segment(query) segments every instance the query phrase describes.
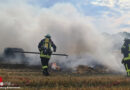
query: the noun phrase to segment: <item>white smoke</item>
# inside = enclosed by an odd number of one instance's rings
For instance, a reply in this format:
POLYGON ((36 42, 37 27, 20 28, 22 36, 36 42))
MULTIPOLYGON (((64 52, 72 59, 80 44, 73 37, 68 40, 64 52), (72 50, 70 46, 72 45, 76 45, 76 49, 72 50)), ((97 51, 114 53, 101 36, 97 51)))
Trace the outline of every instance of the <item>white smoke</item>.
MULTIPOLYGON (((101 64, 107 67, 112 70, 115 70, 119 72, 123 72, 124 70, 123 66, 121 65, 121 61, 122 57, 120 53, 121 52, 115 53, 113 46, 114 48, 115 41, 117 41, 121 42, 119 48, 123 42, 120 41, 123 39, 120 37, 118 38, 113 40, 113 38, 109 38, 104 35, 103 35, 95 29, 96 27, 92 24, 93 18, 82 15, 74 6, 68 3, 58 3, 53 6, 49 8, 41 8, 37 6, 33 6, 29 4, 25 1, 19 0, 15 2, 8 1, 6 0, 7 2, 0 3, 0 47, 1 53, 5 47, 15 47, 22 48, 27 51, 38 51, 37 46, 41 39, 45 37, 43 36, 48 33, 51 34, 53 40, 57 46, 57 53, 65 53, 69 54, 69 58, 68 59, 61 57, 56 56, 51 58, 51 61, 57 61, 66 66, 69 67, 73 68, 81 64, 86 65, 92 66, 97 63, 97 64, 101 64)), ((40 60, 39 56, 37 56, 29 63, 35 63, 40 61, 40 60)))

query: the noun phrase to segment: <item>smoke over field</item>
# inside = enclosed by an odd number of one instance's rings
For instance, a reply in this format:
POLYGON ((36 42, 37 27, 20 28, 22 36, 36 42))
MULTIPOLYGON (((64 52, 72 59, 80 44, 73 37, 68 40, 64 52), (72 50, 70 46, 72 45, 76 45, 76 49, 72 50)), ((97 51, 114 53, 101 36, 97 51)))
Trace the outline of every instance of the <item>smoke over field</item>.
MULTIPOLYGON (((106 35, 102 34, 96 28, 92 23, 93 19, 87 16, 85 16, 81 13, 72 5, 68 3, 58 3, 53 6, 49 8, 42 8, 37 6, 33 6, 29 4, 25 1, 20 0, 13 2, 14 0, 10 1, 6 0, 5 2, 0 3, 0 52, 2 53, 4 48, 7 47, 13 47, 22 48, 27 51, 38 51, 37 46, 41 39, 48 33, 52 36, 52 40, 54 41, 57 46, 57 53, 65 53, 69 54, 69 58, 59 57, 58 56, 52 57, 51 62, 55 61, 61 63, 64 67, 68 67, 73 68, 78 66, 79 65, 87 65, 89 66, 100 65, 100 64, 107 67, 111 70, 114 70, 118 72, 123 72, 124 70, 123 65, 122 67, 121 62, 122 56, 119 50, 123 42, 123 38, 120 36, 114 36, 110 37, 106 35)), ((40 59, 39 56, 34 55, 36 56, 30 56, 33 57, 32 62, 30 59, 30 64, 35 64, 36 62, 40 63, 40 59)))

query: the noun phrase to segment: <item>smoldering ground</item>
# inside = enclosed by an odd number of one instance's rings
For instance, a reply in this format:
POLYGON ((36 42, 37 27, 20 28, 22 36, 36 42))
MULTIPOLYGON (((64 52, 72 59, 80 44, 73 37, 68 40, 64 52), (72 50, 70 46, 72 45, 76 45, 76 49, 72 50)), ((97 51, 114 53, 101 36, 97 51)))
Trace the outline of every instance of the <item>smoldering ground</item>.
MULTIPOLYGON (((13 47, 22 48, 26 51, 38 51, 37 46, 41 39, 48 33, 52 36, 52 40, 54 41, 57 46, 57 53, 65 53, 69 54, 69 58, 67 58, 55 56, 52 57, 50 62, 55 62, 53 61, 59 62, 62 66, 72 68, 74 68, 79 65, 84 65, 93 66, 97 64, 99 64, 103 65, 107 67, 111 70, 114 70, 118 72, 124 72, 124 68, 121 63, 121 61, 122 57, 120 51, 116 52, 115 48, 115 43, 120 43, 120 45, 116 47, 120 48, 123 42, 122 41, 122 37, 117 38, 113 39, 101 34, 92 23, 93 19, 93 18, 86 16, 85 16, 81 13, 72 5, 68 3, 58 3, 51 7, 47 8, 43 8, 36 6, 34 6, 30 4, 25 1, 19 0, 14 2, 12 1, 14 0, 10 1, 7 0, 7 1, 0 3, 0 49, 2 54, 4 48, 7 47, 13 47)), ((29 63, 32 64, 40 64, 40 60, 39 55, 31 55, 30 58, 29 63)))

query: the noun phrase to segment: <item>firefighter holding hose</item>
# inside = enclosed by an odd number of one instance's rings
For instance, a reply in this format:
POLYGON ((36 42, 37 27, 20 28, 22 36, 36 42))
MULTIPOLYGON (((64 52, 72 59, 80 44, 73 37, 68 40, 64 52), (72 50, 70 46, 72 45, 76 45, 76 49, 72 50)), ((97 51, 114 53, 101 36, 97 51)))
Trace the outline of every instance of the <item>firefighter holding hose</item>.
POLYGON ((48 68, 48 64, 51 57, 52 52, 51 47, 52 47, 54 52, 56 52, 56 46, 51 39, 51 36, 48 34, 47 34, 44 39, 41 40, 38 46, 38 48, 40 52, 40 56, 42 65, 43 75, 48 76, 49 75, 48 68))

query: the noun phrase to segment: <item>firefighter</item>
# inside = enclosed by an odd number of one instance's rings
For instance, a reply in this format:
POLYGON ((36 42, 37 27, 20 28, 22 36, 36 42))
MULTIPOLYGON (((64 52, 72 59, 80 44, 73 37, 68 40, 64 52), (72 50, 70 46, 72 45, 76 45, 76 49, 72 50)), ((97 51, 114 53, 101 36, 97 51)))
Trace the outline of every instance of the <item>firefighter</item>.
POLYGON ((125 41, 121 49, 121 51, 124 57, 122 61, 122 64, 124 64, 127 74, 127 76, 130 76, 130 39, 126 38, 125 38, 124 42, 125 41))
POLYGON ((49 75, 48 70, 48 64, 51 57, 52 52, 51 47, 53 47, 53 51, 56 52, 56 46, 51 39, 51 36, 48 34, 47 34, 44 39, 41 40, 38 46, 38 48, 40 52, 40 56, 42 65, 43 75, 48 76, 49 75))

